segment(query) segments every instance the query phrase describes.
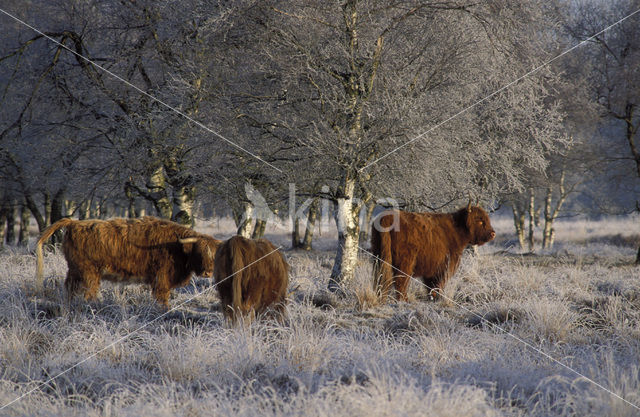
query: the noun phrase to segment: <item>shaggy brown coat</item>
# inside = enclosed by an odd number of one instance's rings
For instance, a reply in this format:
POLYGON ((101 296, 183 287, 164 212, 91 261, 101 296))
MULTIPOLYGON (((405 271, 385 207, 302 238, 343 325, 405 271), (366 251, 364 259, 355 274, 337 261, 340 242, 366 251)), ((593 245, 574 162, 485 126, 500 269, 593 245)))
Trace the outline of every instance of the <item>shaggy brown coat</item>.
POLYGON ((61 228, 65 229, 62 248, 68 267, 65 285, 69 299, 82 288, 86 300, 95 299, 102 279, 112 281, 130 283, 144 283, 150 285, 157 301, 167 307, 171 289, 187 284, 194 273, 200 276, 213 277, 214 255, 220 241, 173 222, 152 217, 139 219, 85 220, 80 221, 64 218, 45 229, 37 243, 37 280, 42 283, 42 267, 43 263, 42 246, 51 235, 61 228))
POLYGON ((216 254, 214 273, 224 315, 234 323, 242 315, 250 321, 254 315, 260 315, 273 305, 273 309, 279 314, 279 319, 284 320, 284 310, 289 280, 288 274, 289 266, 282 255, 271 242, 265 239, 253 240, 239 236, 235 236, 221 244, 216 254))
POLYGON ((481 245, 495 238, 495 232, 491 226, 489 216, 481 207, 469 206, 452 213, 436 213, 384 212, 379 220, 380 229, 391 231, 380 232, 373 226, 371 238, 371 251, 377 257, 373 269, 376 291, 385 299, 393 284, 395 288, 396 298, 407 301, 407 290, 411 277, 421 277, 425 285, 431 292, 431 296, 437 296, 438 292, 443 289, 446 282, 456 272, 464 248, 468 245, 481 245), (396 231, 392 229, 395 214, 400 221, 396 231))

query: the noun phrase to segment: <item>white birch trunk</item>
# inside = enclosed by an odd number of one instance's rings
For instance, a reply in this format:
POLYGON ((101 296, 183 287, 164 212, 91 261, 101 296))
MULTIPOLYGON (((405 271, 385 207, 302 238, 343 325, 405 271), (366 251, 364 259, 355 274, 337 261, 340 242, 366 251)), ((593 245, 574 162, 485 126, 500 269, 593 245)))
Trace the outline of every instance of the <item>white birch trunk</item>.
POLYGON ((521 250, 524 250, 526 246, 525 235, 525 214, 524 210, 519 209, 515 203, 512 208, 514 221, 514 226, 521 250))
POLYGON ((252 228, 253 212, 254 208, 252 204, 246 201, 243 205, 244 212, 243 216, 240 220, 240 222, 238 226, 237 235, 247 238, 251 238, 252 228))
POLYGON ((553 231, 552 224, 553 226, 552 210, 551 206, 552 202, 552 189, 550 186, 547 190, 547 192, 545 200, 544 215, 545 220, 543 232, 543 241, 542 245, 543 249, 550 249, 553 244, 553 231))
POLYGON ((172 208, 170 200, 167 196, 166 185, 164 174, 164 169, 160 164, 149 177, 149 182, 147 186, 153 203, 159 216, 166 219, 170 219, 172 214, 172 208))
POLYGON ((329 282, 328 289, 333 292, 338 291, 342 285, 353 280, 357 263, 359 236, 359 221, 360 204, 354 204, 355 181, 350 179, 345 180, 343 197, 337 198, 337 209, 335 215, 336 221, 338 228, 338 246, 333 268, 329 282))
POLYGON ((193 211, 195 202, 195 188, 191 186, 185 186, 174 189, 173 198, 173 215, 172 220, 178 223, 186 226, 193 227, 194 225, 193 211))
POLYGON ((543 244, 543 248, 548 249, 552 248, 554 241, 554 233, 553 224, 559 214, 561 209, 569 194, 565 188, 565 172, 563 169, 558 186, 559 188, 559 196, 555 207, 552 206, 552 187, 547 188, 547 193, 545 201, 544 217, 545 217, 543 244))
POLYGON ((535 251, 534 229, 535 231, 535 199, 534 190, 532 189, 530 190, 529 205, 529 224, 528 243, 528 247, 530 253, 535 251))

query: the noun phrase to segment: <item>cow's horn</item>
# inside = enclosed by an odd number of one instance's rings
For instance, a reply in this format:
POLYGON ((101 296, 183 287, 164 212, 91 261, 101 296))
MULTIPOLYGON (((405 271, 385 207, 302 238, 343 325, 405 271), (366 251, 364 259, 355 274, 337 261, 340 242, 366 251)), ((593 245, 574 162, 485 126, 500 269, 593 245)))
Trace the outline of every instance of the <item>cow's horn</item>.
POLYGON ((471 210, 472 200, 470 192, 469 194, 469 200, 467 208, 467 211, 470 211, 471 210))
POLYGON ((198 240, 198 238, 194 237, 190 237, 188 238, 183 238, 179 239, 179 241, 181 244, 196 243, 198 240))

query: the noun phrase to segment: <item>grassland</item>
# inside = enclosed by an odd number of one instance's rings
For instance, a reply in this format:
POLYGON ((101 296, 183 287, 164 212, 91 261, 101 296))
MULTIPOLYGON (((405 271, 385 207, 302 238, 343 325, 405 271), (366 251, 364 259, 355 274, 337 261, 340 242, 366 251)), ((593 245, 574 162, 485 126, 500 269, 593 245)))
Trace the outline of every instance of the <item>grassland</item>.
MULTIPOLYGON (((321 416, 637 416, 640 410, 640 268, 632 265, 640 238, 637 218, 559 222, 555 250, 531 255, 517 253, 509 218, 493 220, 499 239, 465 255, 460 270, 445 290, 446 297, 436 302, 428 301, 418 282, 412 283, 411 302, 380 305, 371 292, 369 259, 362 253, 355 282, 345 284, 346 297, 337 298, 325 291, 335 245, 335 233, 324 231, 313 252, 283 251, 292 267, 288 324, 260 321, 247 328, 231 328, 224 323, 212 281, 198 277, 174 294, 170 304, 177 308, 163 315, 146 287, 103 284, 99 301, 89 304, 79 302, 70 308, 63 301, 62 283, 67 267, 62 255, 54 251, 45 257, 45 289, 35 289, 35 257, 26 249, 9 248, 0 253, 0 408, 0 416, 173 416, 283 416, 298 415, 321 416)), ((229 237, 233 225, 225 219, 204 224, 200 230, 218 237, 229 237)), ((267 237, 286 248, 289 236, 273 230, 267 237)))

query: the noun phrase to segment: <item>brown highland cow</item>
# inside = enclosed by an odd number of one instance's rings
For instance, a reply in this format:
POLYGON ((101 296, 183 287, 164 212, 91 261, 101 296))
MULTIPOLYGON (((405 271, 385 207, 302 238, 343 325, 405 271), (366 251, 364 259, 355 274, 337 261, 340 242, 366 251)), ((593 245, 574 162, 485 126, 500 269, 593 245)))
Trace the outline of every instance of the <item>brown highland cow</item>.
POLYGON ((395 286, 396 298, 407 301, 407 290, 411 277, 421 277, 425 285, 430 291, 432 296, 436 297, 447 281, 456 272, 463 251, 468 244, 481 245, 493 239, 495 235, 488 215, 482 208, 470 205, 453 213, 414 213, 399 211, 382 213, 375 221, 371 237, 371 251, 376 257, 373 270, 376 292, 385 299, 391 287, 395 286))
POLYGON ((243 315, 250 322, 255 315, 259 315, 271 308, 277 312, 279 321, 283 321, 285 317, 285 307, 288 283, 289 283, 288 272, 289 266, 282 255, 271 242, 265 239, 255 240, 247 239, 240 236, 234 236, 221 244, 216 254, 214 273, 224 315, 233 323, 243 315))
POLYGON ((42 244, 59 229, 65 228, 62 248, 68 267, 65 285, 70 300, 77 291, 82 288, 86 300, 94 299, 98 292, 101 280, 129 283, 144 283, 150 285, 156 300, 167 308, 171 289, 187 284, 194 273, 199 276, 212 277, 214 256, 220 241, 173 222, 152 217, 138 219, 86 220, 79 221, 65 218, 46 228, 37 243, 37 280, 41 284, 43 263, 42 244))

